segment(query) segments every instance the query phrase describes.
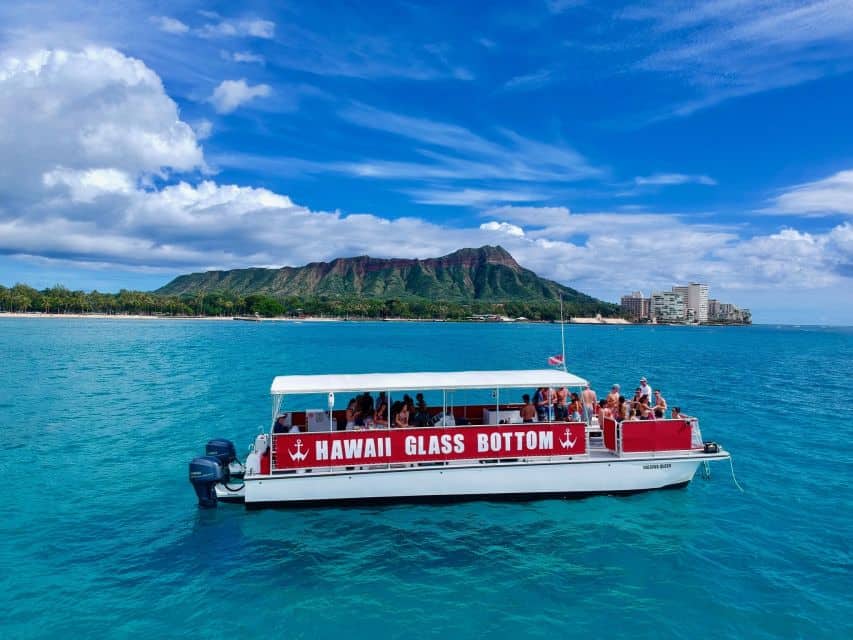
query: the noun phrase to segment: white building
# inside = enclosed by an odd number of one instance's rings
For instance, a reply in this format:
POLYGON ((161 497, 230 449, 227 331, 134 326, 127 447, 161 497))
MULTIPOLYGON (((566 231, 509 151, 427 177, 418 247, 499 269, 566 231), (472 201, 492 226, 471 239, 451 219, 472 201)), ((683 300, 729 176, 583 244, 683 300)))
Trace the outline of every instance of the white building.
POLYGON ((681 295, 685 303, 685 317, 689 317, 690 321, 701 322, 707 322, 709 318, 708 309, 708 285, 700 283, 690 283, 685 286, 676 286, 672 287, 672 292, 681 295))
POLYGON ((684 320, 686 316, 686 312, 684 300, 681 294, 673 291, 669 292, 653 292, 650 299, 650 313, 652 318, 658 321, 669 322, 679 322, 684 320))

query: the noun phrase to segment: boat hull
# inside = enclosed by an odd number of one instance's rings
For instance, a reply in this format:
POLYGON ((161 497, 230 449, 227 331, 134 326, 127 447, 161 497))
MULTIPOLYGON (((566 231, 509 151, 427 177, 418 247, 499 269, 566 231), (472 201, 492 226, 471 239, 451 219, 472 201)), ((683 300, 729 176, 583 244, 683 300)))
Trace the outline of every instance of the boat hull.
POLYGON ((688 485, 702 461, 729 457, 724 453, 710 456, 694 455, 680 457, 626 458, 589 461, 494 463, 481 463, 458 465, 414 466, 398 469, 353 470, 328 473, 295 473, 247 478, 245 482, 244 500, 247 507, 320 505, 325 504, 367 504, 405 502, 454 502, 485 499, 498 500, 520 500, 582 497, 599 494, 628 494, 658 489, 682 487, 688 485))

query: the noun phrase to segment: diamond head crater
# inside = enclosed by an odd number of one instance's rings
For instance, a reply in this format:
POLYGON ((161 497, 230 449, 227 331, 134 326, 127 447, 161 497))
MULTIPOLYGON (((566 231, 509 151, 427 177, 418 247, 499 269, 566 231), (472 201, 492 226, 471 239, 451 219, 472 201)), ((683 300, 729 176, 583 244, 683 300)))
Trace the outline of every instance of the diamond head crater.
POLYGON ((153 292, 121 290, 117 293, 71 291, 60 285, 40 291, 21 283, 10 288, 0 287, 0 309, 21 312, 130 314, 180 316, 327 317, 358 319, 519 319, 551 321, 559 319, 561 299, 565 316, 586 316, 619 317, 620 307, 544 278, 518 264, 511 254, 499 245, 476 248, 464 248, 444 256, 424 259, 402 258, 345 257, 294 267, 217 270, 181 275, 153 292))

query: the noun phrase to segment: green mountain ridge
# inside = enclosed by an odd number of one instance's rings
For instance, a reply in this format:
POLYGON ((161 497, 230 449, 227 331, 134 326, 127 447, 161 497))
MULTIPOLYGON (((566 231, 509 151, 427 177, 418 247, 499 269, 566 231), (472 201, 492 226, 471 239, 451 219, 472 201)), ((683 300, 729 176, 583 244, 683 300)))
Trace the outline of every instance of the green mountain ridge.
POLYGON ((196 273, 179 276, 153 293, 178 296, 220 292, 244 296, 258 294, 281 299, 291 296, 306 298, 362 298, 376 300, 423 299, 458 303, 555 302, 562 296, 564 301, 604 315, 616 315, 616 306, 539 276, 532 271, 521 267, 505 249, 499 246, 484 246, 479 248, 466 248, 438 258, 420 259, 354 257, 311 263, 301 267, 283 267, 278 269, 252 268, 196 273))

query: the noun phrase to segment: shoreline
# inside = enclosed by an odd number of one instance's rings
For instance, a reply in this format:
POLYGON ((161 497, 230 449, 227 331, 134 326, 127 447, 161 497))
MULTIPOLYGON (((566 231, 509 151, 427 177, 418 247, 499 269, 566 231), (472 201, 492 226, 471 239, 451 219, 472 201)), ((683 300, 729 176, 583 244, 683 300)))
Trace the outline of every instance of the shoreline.
MULTIPOLYGON (((67 319, 144 320, 150 321, 161 320, 191 321, 266 322, 315 323, 348 322, 356 323, 365 322, 413 322, 436 323, 493 324, 561 324, 557 321, 541 320, 490 321, 462 319, 402 318, 358 318, 310 316, 302 317, 269 317, 256 318, 249 316, 187 316, 128 314, 18 312, 0 312, 0 318, 21 319, 67 319)), ((597 319, 593 318, 571 318, 565 321, 566 325, 631 327, 638 326, 682 326, 686 327, 703 326, 752 326, 745 324, 728 323, 724 324, 710 323, 699 325, 689 325, 678 323, 638 323, 616 318, 597 319)))

